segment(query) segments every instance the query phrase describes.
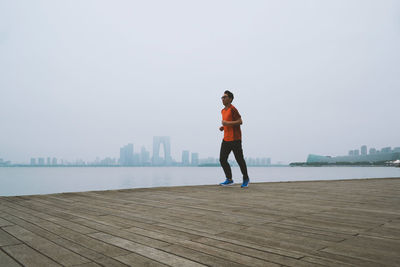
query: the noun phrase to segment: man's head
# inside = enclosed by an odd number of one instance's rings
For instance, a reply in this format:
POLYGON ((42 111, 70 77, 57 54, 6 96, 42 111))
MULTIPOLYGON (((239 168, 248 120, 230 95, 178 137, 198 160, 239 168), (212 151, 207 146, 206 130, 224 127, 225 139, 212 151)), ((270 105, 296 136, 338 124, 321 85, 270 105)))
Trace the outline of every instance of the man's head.
POLYGON ((233 93, 228 90, 227 89, 224 93, 224 94, 221 98, 223 103, 225 106, 230 104, 233 101, 234 97, 233 93))

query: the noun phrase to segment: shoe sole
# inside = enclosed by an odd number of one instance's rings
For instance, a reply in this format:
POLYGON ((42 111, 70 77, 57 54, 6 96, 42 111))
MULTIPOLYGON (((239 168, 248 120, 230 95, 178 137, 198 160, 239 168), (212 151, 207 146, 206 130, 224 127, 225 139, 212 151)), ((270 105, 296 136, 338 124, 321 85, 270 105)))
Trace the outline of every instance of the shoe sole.
POLYGON ((229 183, 231 184, 220 184, 220 186, 231 186, 235 184, 233 183, 229 183))

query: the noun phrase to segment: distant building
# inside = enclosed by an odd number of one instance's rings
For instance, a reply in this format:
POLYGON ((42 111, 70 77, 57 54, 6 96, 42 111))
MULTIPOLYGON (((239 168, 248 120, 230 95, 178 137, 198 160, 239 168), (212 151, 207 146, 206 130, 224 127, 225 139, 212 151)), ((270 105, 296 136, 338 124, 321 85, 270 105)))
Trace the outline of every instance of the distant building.
POLYGON ((57 158, 53 157, 52 161, 52 165, 57 165, 57 158))
POLYGON ((262 158, 261 161, 261 166, 266 166, 271 165, 271 159, 269 158, 262 158))
POLYGON ((47 165, 51 165, 51 158, 49 157, 47 157, 47 165))
POLYGON ((133 165, 133 153, 134 149, 133 144, 128 144, 120 148, 120 165, 125 166, 129 166, 133 165))
POLYGON ((360 155, 360 151, 357 149, 355 150, 354 151, 354 156, 359 156, 360 155))
POLYGON ((1 158, 0 159, 0 166, 6 166, 11 165, 11 161, 6 161, 1 158))
POLYGON ((38 158, 38 165, 43 165, 41 166, 45 165, 45 159, 43 158, 38 158))
POLYGON ((367 155, 367 147, 368 146, 365 145, 361 146, 361 155, 365 155, 363 156, 367 155))
POLYGON ((386 147, 381 149, 381 153, 391 153, 392 152, 391 147, 386 147))
POLYGON ((197 153, 192 153, 191 156, 191 164, 192 166, 196 166, 199 165, 199 154, 197 153))
POLYGON ((81 159, 77 159, 76 161, 71 164, 73 165, 82 166, 86 165, 85 161, 81 159))
POLYGON ((142 164, 141 161, 141 154, 139 153, 134 153, 133 156, 133 165, 136 166, 140 166, 142 164))
POLYGON ((153 139, 153 157, 152 159, 153 165, 172 165, 171 148, 170 137, 168 136, 154 136, 153 139), (162 144, 164 151, 164 157, 160 157, 160 150, 162 144))
POLYGON ((183 152, 182 150, 182 165, 185 166, 186 166, 190 165, 189 156, 189 152, 188 150, 184 150, 183 152))
POLYGON ((31 158, 30 161, 30 165, 36 165, 36 159, 35 158, 31 158))
POLYGON ((116 165, 116 159, 114 158, 106 157, 106 158, 100 161, 100 165, 105 166, 109 166, 116 165))
POLYGON ((266 166, 271 165, 271 159, 269 158, 253 158, 251 157, 247 158, 246 156, 245 160, 248 166, 266 166))
POLYGON ((400 147, 395 147, 393 150, 393 152, 400 152, 400 147))
POLYGON ((150 152, 149 152, 145 149, 146 148, 142 146, 141 151, 141 164, 144 165, 149 165, 150 163, 150 152))
POLYGON ((350 150, 348 153, 349 156, 353 156, 354 154, 354 150, 350 150))
POLYGON ((370 148, 369 151, 370 156, 371 155, 376 154, 376 152, 377 152, 375 148, 370 148))
POLYGON ((200 159, 199 160, 199 165, 214 165, 219 163, 219 162, 216 158, 212 157, 206 157, 208 158, 200 159))

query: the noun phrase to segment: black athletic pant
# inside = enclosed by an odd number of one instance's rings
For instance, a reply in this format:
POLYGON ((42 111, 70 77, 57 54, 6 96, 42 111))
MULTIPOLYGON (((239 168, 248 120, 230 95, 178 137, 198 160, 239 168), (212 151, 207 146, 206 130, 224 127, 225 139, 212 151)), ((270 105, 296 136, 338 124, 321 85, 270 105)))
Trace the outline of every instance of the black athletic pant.
POLYGON ((236 160, 238 164, 243 175, 243 180, 245 180, 249 179, 247 171, 247 168, 246 163, 243 156, 242 144, 241 140, 237 140, 233 141, 223 141, 221 145, 220 156, 220 163, 223 169, 227 179, 232 179, 232 174, 230 165, 228 162, 228 158, 231 151, 233 151, 236 160))

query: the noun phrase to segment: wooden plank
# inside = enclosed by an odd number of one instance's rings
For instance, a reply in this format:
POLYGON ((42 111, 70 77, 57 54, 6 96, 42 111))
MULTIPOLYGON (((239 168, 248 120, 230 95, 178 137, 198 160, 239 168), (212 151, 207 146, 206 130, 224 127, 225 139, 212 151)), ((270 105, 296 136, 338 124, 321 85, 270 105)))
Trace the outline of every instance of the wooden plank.
POLYGON ((281 265, 275 263, 259 259, 238 253, 234 252, 228 250, 210 246, 195 242, 189 241, 180 241, 179 245, 190 249, 199 251, 203 253, 227 259, 236 263, 248 266, 269 266, 276 267, 281 265))
POLYGON ((142 244, 156 248, 162 247, 171 245, 164 240, 155 238, 151 236, 139 234, 134 233, 133 231, 129 231, 123 230, 109 226, 100 224, 86 220, 81 222, 85 224, 86 225, 90 225, 97 230, 106 233, 119 237, 120 237, 142 244))
MULTIPOLYGON (((344 240, 348 238, 350 238, 354 236, 354 234, 346 234, 342 233, 334 232, 334 230, 329 228, 316 228, 311 225, 310 226, 304 225, 289 224, 280 222, 278 223, 270 223, 265 225, 265 227, 272 227, 273 230, 275 228, 280 229, 284 229, 284 230, 304 233, 305 235, 310 234, 314 234, 318 235, 327 236, 328 238, 332 238, 338 241, 344 240)), ((263 229, 264 226, 260 226, 260 230, 263 229)), ((283 230, 278 230, 281 231, 283 230)))
POLYGON ((0 266, 11 267, 17 267, 22 266, 19 263, 9 256, 4 252, 0 249, 0 266))
POLYGON ((386 252, 390 252, 394 254, 398 254, 400 258, 400 240, 378 237, 376 237, 366 236, 362 234, 357 236, 340 243, 341 244, 348 246, 358 247, 361 248, 365 248, 365 247, 374 249, 379 250, 383 250, 386 252))
POLYGON ((6 213, 7 212, 3 212, 3 216, 16 225, 18 225, 40 236, 50 240, 55 239, 60 237, 56 235, 48 231, 47 231, 40 227, 27 221, 10 214, 8 212, 11 212, 9 211, 6 213))
POLYGON ((310 263, 303 262, 298 259, 274 253, 263 251, 260 250, 226 242, 210 238, 201 238, 193 241, 206 245, 223 249, 241 254, 252 257, 264 260, 273 263, 286 266, 295 266, 293 267, 302 266, 306 266, 308 267, 317 266, 310 263))
POLYGON ((355 226, 338 223, 332 222, 328 220, 321 220, 315 219, 311 217, 306 218, 304 217, 300 218, 298 217, 296 218, 292 218, 284 219, 281 223, 296 225, 305 226, 323 230, 326 229, 330 231, 332 231, 343 234, 352 235, 357 234, 367 229, 354 225, 355 226))
POLYGON ((197 263, 159 250, 140 244, 118 237, 117 237, 103 233, 96 233, 94 234, 90 234, 90 236, 96 238, 105 242, 131 251, 135 253, 162 263, 167 265, 176 266, 203 266, 197 263))
POLYGON ((166 247, 160 249, 166 252, 186 258, 194 261, 198 262, 207 266, 224 267, 238 267, 243 266, 243 264, 239 264, 229 260, 229 258, 223 258, 214 256, 194 250, 178 245, 174 245, 166 247))
POLYGON ((296 252, 301 253, 309 253, 325 247, 321 245, 308 243, 303 242, 301 246, 301 241, 298 241, 297 244, 288 240, 284 241, 277 239, 272 238, 264 237, 260 235, 246 235, 245 233, 233 232, 224 232, 224 233, 216 235, 221 237, 234 239, 263 246, 273 247, 296 252))
MULTIPOLYGON (((101 257, 103 258, 98 258, 94 260, 94 261, 102 266, 113 267, 124 267, 129 266, 122 262, 112 258, 108 257, 101 257)), ((120 256, 123 257, 125 256, 120 256)))
POLYGON ((317 233, 310 231, 306 231, 297 227, 293 229, 288 228, 281 224, 278 226, 267 224, 265 225, 259 225, 247 228, 246 230, 252 232, 256 233, 261 231, 265 234, 272 236, 275 236, 281 234, 285 234, 290 237, 295 236, 305 237, 317 240, 322 240, 332 242, 339 242, 351 237, 347 235, 345 236, 343 235, 341 236, 337 234, 333 235, 328 235, 325 231, 321 231, 317 233))
POLYGON ((144 266, 149 267, 162 267, 169 266, 158 262, 135 253, 130 253, 132 254, 129 254, 122 256, 115 257, 115 259, 128 265, 129 266, 140 267, 144 266))
POLYGON ((337 266, 346 267, 355 266, 352 264, 343 262, 335 260, 335 259, 328 258, 324 258, 320 257, 313 255, 315 256, 307 256, 299 260, 305 266, 309 266, 306 264, 312 264, 320 266, 337 267, 337 266))
POLYGON ((88 248, 84 247, 77 243, 72 242, 68 240, 64 239, 59 236, 45 230, 40 227, 30 223, 8 214, 2 214, 7 217, 7 219, 24 228, 30 231, 59 245, 87 258, 92 260, 105 257, 103 255, 98 253, 88 248))
POLYGON ((10 255, 20 263, 24 266, 37 266, 56 267, 61 266, 54 261, 50 259, 42 254, 39 253, 28 246, 24 244, 19 244, 21 245, 18 245, 3 247, 3 249, 6 253, 10 255))
POLYGON ((311 238, 310 236, 294 234, 293 233, 289 234, 283 232, 273 231, 259 231, 264 228, 258 229, 260 228, 246 228, 239 232, 244 235, 253 236, 261 238, 276 240, 280 240, 280 242, 285 243, 290 243, 288 244, 296 245, 311 249, 316 250, 332 245, 336 244, 338 242, 329 241, 318 239, 311 238))
POLYGON ((12 225, 12 223, 0 217, 0 227, 2 227, 12 225))
POLYGON ((14 214, 19 218, 25 219, 34 224, 60 237, 71 241, 80 244, 80 245, 110 257, 128 254, 129 252, 120 248, 99 241, 90 237, 63 227, 56 224, 52 222, 43 220, 34 216, 19 212, 15 211, 14 214))
POLYGON ((66 265, 68 266, 73 265, 77 265, 89 262, 91 261, 48 240, 37 235, 19 226, 9 226, 2 229, 10 234, 16 237, 32 248, 38 251, 62 265, 66 265))
POLYGON ((376 262, 377 263, 396 266, 400 266, 400 256, 398 252, 388 251, 381 249, 376 249, 365 246, 361 247, 355 247, 351 245, 346 245, 342 244, 339 246, 329 247, 322 250, 323 251, 346 256, 350 256, 358 258, 365 259, 376 262))
POLYGON ((18 240, 14 237, 5 231, 1 228, 0 229, 0 247, 4 246, 13 245, 19 244, 22 243, 20 240, 18 240))
POLYGON ((380 237, 393 239, 398 240, 400 240, 400 229, 390 228, 383 225, 384 226, 373 228, 374 229, 369 229, 364 232, 363 231, 363 235, 366 235, 374 237, 380 237))
MULTIPOLYGON (((211 238, 214 239, 234 244, 239 245, 244 247, 253 248, 258 250, 276 254, 291 257, 297 259, 304 257, 304 253, 297 252, 297 251, 281 249, 281 248, 274 247, 263 244, 257 244, 246 242, 245 240, 237 239, 230 237, 231 236, 225 237, 217 236, 209 234, 198 234, 198 236, 211 238)), ((186 233, 193 234, 199 233, 194 230, 186 229, 169 225, 160 224, 161 227, 163 227, 177 231, 182 231, 186 233)))
POLYGON ((74 267, 100 267, 102 266, 94 262, 88 262, 90 263, 86 263, 78 265, 74 265, 74 267))
MULTIPOLYGON (((36 207, 31 210, 35 211, 34 213, 35 217, 53 222, 64 227, 80 233, 86 234, 89 233, 94 233, 95 231, 94 230, 72 222, 66 219, 60 218, 59 216, 64 213, 60 213, 58 212, 50 210, 50 207, 43 205, 39 205, 39 207, 33 206, 36 207)), ((21 210, 25 209, 26 210, 27 208, 19 204, 19 209, 21 210)), ((31 211, 28 212, 32 213, 31 211)))

